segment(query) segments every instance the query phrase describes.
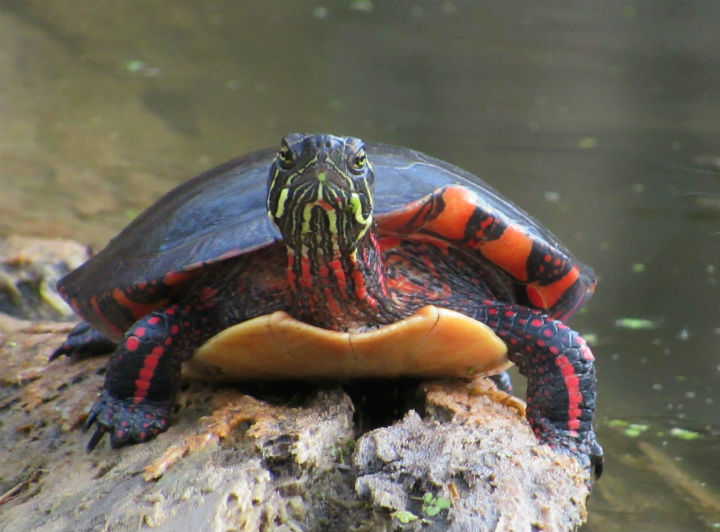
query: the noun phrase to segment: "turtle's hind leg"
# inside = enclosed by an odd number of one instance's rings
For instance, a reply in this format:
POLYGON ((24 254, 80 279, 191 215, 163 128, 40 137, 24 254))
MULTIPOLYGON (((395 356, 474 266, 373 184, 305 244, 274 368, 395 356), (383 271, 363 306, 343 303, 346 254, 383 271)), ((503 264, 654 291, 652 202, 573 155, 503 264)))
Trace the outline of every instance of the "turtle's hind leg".
POLYGON ((110 353, 116 349, 117 343, 107 338, 93 328, 86 322, 79 322, 71 331, 63 344, 54 351, 49 358, 49 362, 63 356, 67 356, 74 360, 79 360, 99 355, 110 353))

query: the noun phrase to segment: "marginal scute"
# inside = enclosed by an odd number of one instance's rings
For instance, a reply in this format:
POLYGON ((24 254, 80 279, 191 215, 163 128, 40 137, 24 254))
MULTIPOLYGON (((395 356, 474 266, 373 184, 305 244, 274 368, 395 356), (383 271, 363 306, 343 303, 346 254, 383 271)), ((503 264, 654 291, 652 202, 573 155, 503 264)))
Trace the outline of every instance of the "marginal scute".
POLYGON ((184 374, 197 378, 232 381, 240 379, 302 377, 326 378, 407 376, 413 377, 443 376, 468 378, 481 374, 493 374, 504 370, 510 365, 505 344, 484 324, 452 310, 428 305, 418 310, 414 315, 376 330, 361 332, 342 332, 330 331, 301 322, 281 311, 251 319, 222 331, 199 348, 193 358, 184 365, 184 374))

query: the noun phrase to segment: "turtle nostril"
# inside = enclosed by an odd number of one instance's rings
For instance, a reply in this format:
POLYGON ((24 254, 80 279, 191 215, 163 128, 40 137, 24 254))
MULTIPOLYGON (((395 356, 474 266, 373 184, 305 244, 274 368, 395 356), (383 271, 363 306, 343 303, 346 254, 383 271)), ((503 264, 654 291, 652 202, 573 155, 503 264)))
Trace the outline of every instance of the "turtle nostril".
POLYGON ((325 145, 326 148, 331 148, 332 144, 330 140, 326 140, 325 145))

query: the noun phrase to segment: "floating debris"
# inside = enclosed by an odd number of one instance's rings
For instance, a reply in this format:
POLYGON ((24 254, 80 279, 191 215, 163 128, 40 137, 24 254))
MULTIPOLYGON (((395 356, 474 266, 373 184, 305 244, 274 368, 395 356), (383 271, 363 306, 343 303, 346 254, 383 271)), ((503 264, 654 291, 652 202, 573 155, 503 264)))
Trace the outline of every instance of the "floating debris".
POLYGON ((627 317, 615 320, 615 326, 625 329, 636 330, 644 330, 655 329, 659 327, 660 323, 659 321, 645 318, 635 318, 627 317))
POLYGON ((635 438, 649 429, 649 425, 636 423, 631 423, 625 420, 619 419, 613 419, 608 422, 608 425, 615 428, 622 429, 623 433, 628 437, 635 438))
POLYGON ((551 203, 557 203, 560 201, 561 197, 560 193, 556 191, 545 191, 544 196, 545 200, 551 203))
POLYGON ((634 263, 631 268, 632 273, 645 273, 646 269, 646 268, 645 264, 641 263, 634 263))
POLYGON ((693 440, 701 438, 701 434, 695 431, 679 428, 675 427, 670 430, 670 435, 676 438, 684 440, 693 440))
POLYGON ((577 146, 582 149, 591 149, 597 147, 597 140, 593 137, 587 136, 589 137, 584 137, 578 140, 577 146))

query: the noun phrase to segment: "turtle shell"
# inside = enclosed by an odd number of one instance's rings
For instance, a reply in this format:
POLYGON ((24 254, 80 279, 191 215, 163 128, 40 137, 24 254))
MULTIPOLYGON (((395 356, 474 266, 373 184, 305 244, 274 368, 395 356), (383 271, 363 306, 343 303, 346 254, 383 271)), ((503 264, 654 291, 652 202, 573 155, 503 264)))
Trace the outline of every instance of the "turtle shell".
MULTIPOLYGON (((163 303, 168 292, 146 290, 147 286, 161 285, 165 288, 180 285, 190 276, 202 271, 203 266, 257 250, 283 239, 269 218, 266 209, 267 175, 277 150, 273 148, 260 151, 229 161, 193 178, 167 193, 134 220, 99 253, 59 282, 59 290, 81 317, 108 336, 117 338, 123 333, 121 324, 113 324, 103 305, 115 295, 116 301, 125 291, 143 295, 143 304, 132 309, 136 319, 163 303)), ((383 215, 400 209, 445 185, 459 185, 474 193, 479 206, 494 213, 508 223, 521 227, 524 234, 563 254, 580 267, 581 275, 592 277, 592 272, 575 260, 569 252, 551 233, 477 177, 458 167, 414 150, 382 144, 366 144, 366 151, 375 173, 375 218, 382 231, 383 215)))
POLYGON ((428 305, 409 317, 375 330, 360 332, 337 332, 316 327, 297 320, 282 311, 248 320, 220 332, 198 348, 193 358, 185 363, 183 373, 190 377, 232 381, 257 378, 389 377, 400 376, 423 377, 431 376, 468 377, 497 373, 508 368, 507 347, 488 326, 455 311, 428 305))

